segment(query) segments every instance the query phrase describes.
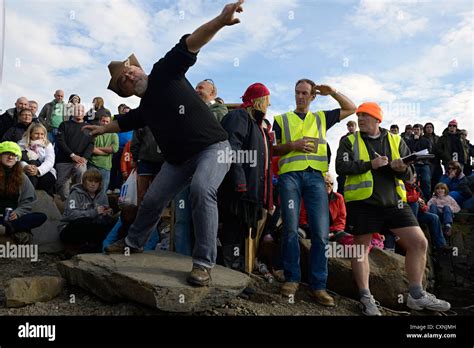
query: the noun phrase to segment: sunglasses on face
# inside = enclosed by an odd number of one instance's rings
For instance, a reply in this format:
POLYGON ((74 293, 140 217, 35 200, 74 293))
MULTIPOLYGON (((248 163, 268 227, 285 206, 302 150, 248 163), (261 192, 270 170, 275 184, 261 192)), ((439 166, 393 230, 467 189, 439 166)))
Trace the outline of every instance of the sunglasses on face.
POLYGON ((447 127, 451 128, 455 128, 458 126, 454 125, 450 125, 447 127))
POLYGON ((204 79, 206 80, 202 80, 209 83, 213 85, 214 87, 215 84, 213 80, 211 79, 204 79))

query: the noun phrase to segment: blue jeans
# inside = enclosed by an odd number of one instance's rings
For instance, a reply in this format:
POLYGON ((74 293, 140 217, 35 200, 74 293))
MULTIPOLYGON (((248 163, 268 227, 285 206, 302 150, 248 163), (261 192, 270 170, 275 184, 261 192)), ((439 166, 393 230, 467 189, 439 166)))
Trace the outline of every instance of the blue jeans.
POLYGON ((444 206, 441 213, 440 211, 439 213, 437 206, 435 205, 431 205, 429 211, 429 212, 437 215, 440 219, 442 224, 445 225, 449 224, 452 225, 453 221, 453 213, 450 207, 448 206, 444 206))
POLYGON ((49 141, 54 145, 55 145, 56 141, 57 134, 58 132, 58 128, 53 128, 52 130, 48 132, 47 136, 49 141))
POLYGON ((429 200, 431 197, 431 170, 429 164, 415 164, 415 168, 417 176, 420 181, 420 187, 423 194, 425 200, 429 200))
POLYGON ((419 204, 416 202, 409 204, 414 214, 419 222, 428 225, 429 232, 432 238, 433 245, 437 248, 439 248, 447 244, 441 229, 441 223, 438 214, 430 212, 422 212, 419 208, 419 204))
POLYGON ((304 199, 308 220, 309 227, 311 232, 311 245, 309 265, 309 281, 311 289, 316 290, 326 289, 326 284, 328 272, 327 267, 326 246, 328 242, 329 226, 329 214, 328 197, 325 184, 321 172, 315 172, 299 171, 282 174, 279 178, 280 193, 283 222, 282 249, 282 259, 285 278, 287 282, 299 282, 301 279, 299 242, 297 234, 299 218, 301 198, 304 199))
POLYGON ((96 167, 95 165, 88 163, 87 165, 88 169, 93 169, 97 170, 101 173, 102 177, 102 191, 105 195, 108 188, 110 180, 110 170, 109 170, 102 168, 96 167))
POLYGON ((455 199, 459 206, 462 207, 465 200, 466 200, 464 196, 458 191, 450 191, 449 194, 453 199, 455 199))
POLYGON ((430 212, 423 213, 425 212, 419 212, 418 217, 418 221, 421 223, 425 223, 428 227, 433 243, 436 248, 440 248, 447 244, 441 229, 441 223, 439 218, 437 214, 429 213, 430 212))
POLYGON ((181 164, 172 164, 165 162, 162 168, 149 187, 139 208, 135 222, 131 225, 125 242, 132 247, 141 248, 147 241, 151 232, 155 228, 164 209, 171 200, 190 183, 190 198, 192 205, 192 213, 195 232, 195 244, 192 257, 195 264, 211 268, 215 265, 217 252, 218 213, 217 202, 217 190, 230 168, 230 163, 224 163, 218 160, 222 154, 231 149, 228 141, 223 141, 209 146, 181 164))
POLYGON ((35 213, 28 213, 16 219, 17 220, 10 221, 10 223, 6 225, 2 219, 0 224, 6 227, 6 234, 9 234, 19 232, 25 232, 40 226, 47 220, 47 216, 43 213, 33 212, 35 213), (13 230, 12 232, 11 227, 13 230))
POLYGON ((192 221, 192 211, 190 197, 190 186, 188 186, 183 190, 176 196, 174 201, 175 207, 175 217, 176 219, 174 227, 174 239, 175 251, 178 253, 190 256, 192 253, 192 230, 193 226, 192 221))
POLYGON ((472 197, 464 201, 462 208, 463 207, 464 209, 468 209, 470 213, 473 213, 474 211, 474 197, 472 197))

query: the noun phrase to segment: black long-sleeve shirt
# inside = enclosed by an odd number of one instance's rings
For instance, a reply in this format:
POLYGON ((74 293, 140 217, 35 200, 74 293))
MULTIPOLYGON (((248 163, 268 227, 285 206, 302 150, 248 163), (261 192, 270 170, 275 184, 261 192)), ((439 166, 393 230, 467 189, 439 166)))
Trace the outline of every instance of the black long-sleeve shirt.
POLYGON ((197 54, 191 52, 187 49, 186 42, 187 34, 181 38, 180 42, 155 64, 148 78, 148 85, 147 90, 138 108, 116 118, 122 132, 149 126, 166 160, 174 164, 181 163, 213 144, 227 139, 227 134, 216 119, 207 105, 203 102, 185 76, 186 71, 197 61, 197 54))
POLYGON ((56 140, 56 145, 58 148, 58 152, 56 156, 56 163, 63 163, 72 162, 70 155, 73 153, 84 158, 88 159, 91 157, 94 146, 94 138, 88 135, 81 130, 85 123, 78 123, 73 120, 69 120, 61 123, 58 128, 58 132, 56 140))
MULTIPOLYGON (((394 171, 389 165, 373 170, 370 161, 355 161, 351 143, 348 137, 341 139, 336 158, 336 172, 340 175, 355 175, 362 174, 370 170, 372 172, 374 183, 372 196, 364 200, 365 203, 387 207, 398 205, 399 198, 396 192, 395 177, 407 182, 412 177, 414 170, 413 166, 409 165, 406 172, 402 173, 394 171)), ((380 128, 381 132, 380 136, 376 138, 372 138, 361 132, 362 138, 367 148, 371 160, 376 158, 375 151, 382 156, 386 155, 391 163, 392 157, 388 137, 388 130, 380 128)), ((400 156, 404 157, 410 154, 410 150, 402 138, 399 147, 400 156)))

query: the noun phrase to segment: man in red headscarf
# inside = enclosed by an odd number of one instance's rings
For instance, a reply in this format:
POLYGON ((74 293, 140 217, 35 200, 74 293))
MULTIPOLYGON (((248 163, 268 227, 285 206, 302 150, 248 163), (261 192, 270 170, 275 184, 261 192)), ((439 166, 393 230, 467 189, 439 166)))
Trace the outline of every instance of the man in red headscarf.
MULTIPOLYGON (((266 123, 263 122, 267 109, 270 104, 270 93, 267 87, 260 83, 255 83, 248 87, 244 94, 241 108, 231 111, 220 123, 227 132, 231 147, 231 151, 225 160, 232 163, 231 168, 220 188, 219 196, 221 219, 223 226, 219 239, 222 245, 223 257, 223 262, 225 266, 240 270, 244 269, 243 257, 247 252, 250 259, 254 257, 254 252, 248 248, 244 253, 244 238, 251 227, 254 239, 256 235, 260 220, 260 226, 265 218, 267 210, 271 208, 273 204, 271 196, 272 191, 271 182, 271 143, 266 123)), ((247 271, 252 272, 253 259, 247 263, 247 271)))

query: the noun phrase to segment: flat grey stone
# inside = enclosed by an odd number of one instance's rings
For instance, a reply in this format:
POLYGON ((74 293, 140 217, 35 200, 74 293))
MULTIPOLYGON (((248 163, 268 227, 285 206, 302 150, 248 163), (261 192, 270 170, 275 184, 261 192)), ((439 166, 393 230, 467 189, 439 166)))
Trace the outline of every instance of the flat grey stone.
POLYGON ((211 271, 212 281, 210 287, 194 287, 187 284, 186 279, 192 269, 192 261, 190 257, 167 251, 150 251, 142 254, 120 255, 88 254, 77 255, 73 259, 59 263, 58 268, 63 277, 72 285, 76 285, 96 295, 105 301, 116 302, 123 300, 131 300, 163 311, 174 312, 193 312, 204 311, 216 306, 220 306, 238 295, 248 286, 250 279, 247 275, 218 265, 211 271))
POLYGON ((57 227, 61 218, 61 214, 52 197, 48 195, 44 190, 36 190, 37 199, 33 204, 32 212, 38 212, 46 214, 48 218, 44 224, 39 227, 32 230, 33 235, 32 244, 37 244, 39 247, 39 252, 46 253, 54 253, 62 251, 65 248, 59 238, 59 235, 57 227))

